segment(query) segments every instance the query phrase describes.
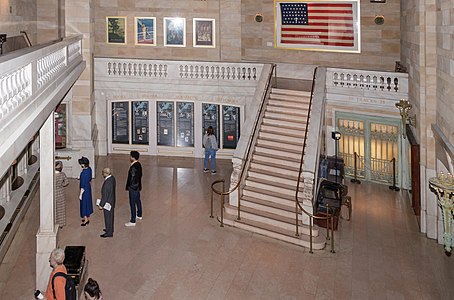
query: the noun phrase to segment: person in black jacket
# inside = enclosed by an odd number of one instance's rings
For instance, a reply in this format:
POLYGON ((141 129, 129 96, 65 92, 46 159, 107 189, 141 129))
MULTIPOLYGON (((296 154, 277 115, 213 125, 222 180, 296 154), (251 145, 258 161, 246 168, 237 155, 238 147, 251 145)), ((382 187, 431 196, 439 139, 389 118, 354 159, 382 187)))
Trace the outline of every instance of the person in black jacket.
POLYGON ((105 226, 105 230, 104 228, 105 233, 100 235, 102 238, 111 237, 113 236, 114 228, 114 212, 116 197, 115 192, 116 186, 116 182, 115 178, 111 173, 111 168, 104 168, 102 172, 104 179, 101 191, 101 199, 99 199, 99 205, 98 203, 99 208, 103 210, 104 214, 105 226))
POLYGON ((128 172, 128 176, 126 186, 126 190, 129 191, 129 198, 131 213, 131 218, 129 222, 124 225, 130 227, 136 226, 136 219, 142 220, 142 206, 140 198, 140 192, 142 188, 141 180, 142 176, 142 168, 140 162, 138 161, 140 156, 139 152, 135 151, 130 151, 130 160, 131 164, 128 172), (137 214, 135 213, 137 208, 137 214))

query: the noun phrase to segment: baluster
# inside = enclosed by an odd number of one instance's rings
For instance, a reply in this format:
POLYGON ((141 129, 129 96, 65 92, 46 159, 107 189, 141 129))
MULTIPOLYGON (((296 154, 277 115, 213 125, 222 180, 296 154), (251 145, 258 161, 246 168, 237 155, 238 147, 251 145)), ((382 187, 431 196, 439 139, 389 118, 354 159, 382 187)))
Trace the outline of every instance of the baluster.
POLYGON ((193 78, 194 74, 193 75, 194 69, 192 65, 189 66, 190 74, 190 78, 193 78))
POLYGON ((346 78, 347 76, 347 87, 349 88, 351 85, 351 81, 350 83, 351 79, 351 75, 349 74, 347 74, 346 78))
POLYGON ((357 82, 359 81, 357 74, 354 74, 353 77, 353 86, 356 87, 358 86, 357 82))
POLYGON ((341 87, 344 87, 345 83, 344 80, 345 82, 345 75, 346 74, 342 73, 340 75, 340 83, 341 87))
POLYGON ((364 87, 364 75, 360 75, 359 79, 360 83, 360 88, 363 89, 364 87))
POLYGON ((200 66, 200 76, 203 80, 204 76, 204 67, 202 66, 200 66))
POLYGON ((232 67, 232 79, 234 80, 236 77, 236 71, 235 73, 236 69, 235 67, 232 67))
POLYGON ((247 68, 248 77, 249 81, 251 78, 251 68, 247 68))
POLYGON ((198 72, 198 66, 196 66, 198 65, 194 66, 194 72, 195 74, 194 75, 196 79, 197 79, 199 75, 198 72))
POLYGON ((391 89, 391 78, 389 77, 387 77, 387 90, 390 91, 391 89))
POLYGON ((153 76, 156 77, 157 75, 157 65, 155 64, 153 64, 152 68, 150 63, 150 70, 153 70, 153 76))
POLYGON ((366 88, 369 89, 370 89, 370 81, 371 79, 370 75, 368 75, 365 77, 366 81, 366 88))
POLYGON ((206 79, 210 78, 209 77, 209 66, 207 66, 205 67, 206 79))
POLYGON ((253 69, 252 67, 253 73, 253 79, 256 80, 257 76, 256 75, 256 71, 257 71, 255 67, 253 69))
POLYGON ((226 70, 227 73, 226 78, 229 79, 230 79, 230 67, 227 67, 226 70))
POLYGON ((213 70, 215 70, 213 65, 212 67, 211 65, 211 78, 213 79, 215 75, 214 74, 215 71, 213 70))
POLYGON ((145 78, 147 75, 147 66, 148 66, 145 62, 143 65, 143 72, 145 78))
POLYGON ((396 78, 398 77, 394 78, 394 89, 396 93, 399 89, 398 84, 398 78, 396 78))
POLYGON ((133 65, 133 75, 136 76, 137 76, 137 65, 135 62, 133 65))
POLYGON ((130 77, 132 74, 132 63, 128 63, 128 72, 127 72, 130 77))
POLYGON ((110 61, 107 65, 107 72, 110 76, 111 74, 111 65, 110 61))
POLYGON ((185 78, 188 78, 188 68, 189 70, 188 65, 185 65, 184 70, 185 68, 185 78))
POLYGON ((221 67, 221 78, 224 79, 225 75, 224 76, 225 71, 225 67, 221 67))
POLYGON ((337 86, 339 82, 338 83, 339 78, 339 75, 336 71, 333 75, 333 85, 336 86, 337 86))
POLYGON ((162 64, 159 64, 158 69, 159 67, 158 71, 159 69, 159 76, 162 77, 162 64))
POLYGON ((164 77, 167 77, 168 75, 168 71, 167 73, 168 69, 168 65, 166 64, 163 65, 164 71, 164 77))
POLYGON ((215 70, 216 68, 216 78, 219 79, 220 74, 219 73, 220 69, 219 71, 219 66, 216 66, 215 70))
POLYGON ((385 85, 384 87, 385 81, 383 76, 381 76, 380 79, 380 88, 383 92, 385 85))
POLYGON ((180 74, 180 78, 183 78, 183 65, 181 65, 179 66, 180 74))
POLYGON ((244 66, 242 69, 242 79, 245 80, 246 76, 246 69, 244 66))

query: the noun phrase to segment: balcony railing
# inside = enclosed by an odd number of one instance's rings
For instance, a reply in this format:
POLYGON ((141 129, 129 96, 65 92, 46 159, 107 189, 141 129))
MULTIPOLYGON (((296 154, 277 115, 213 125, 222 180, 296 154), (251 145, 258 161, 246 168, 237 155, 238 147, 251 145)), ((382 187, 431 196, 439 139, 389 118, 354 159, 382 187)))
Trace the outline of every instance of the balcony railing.
POLYGON ((6 124, 14 115, 17 115, 21 108, 25 107, 43 91, 47 89, 55 79, 74 65, 82 61, 82 36, 74 36, 62 40, 62 41, 45 44, 19 50, 0 57, 0 128, 6 124))

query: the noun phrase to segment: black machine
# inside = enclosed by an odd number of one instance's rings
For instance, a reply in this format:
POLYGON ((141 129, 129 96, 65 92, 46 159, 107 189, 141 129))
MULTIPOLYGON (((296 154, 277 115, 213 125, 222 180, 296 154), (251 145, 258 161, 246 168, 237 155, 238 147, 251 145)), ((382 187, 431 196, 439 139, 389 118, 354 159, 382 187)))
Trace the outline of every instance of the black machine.
MULTIPOLYGON (((348 191, 348 187, 340 183, 333 182, 328 180, 321 180, 319 188, 315 205, 315 216, 327 216, 327 205, 329 208, 329 215, 334 214, 334 230, 338 229, 337 228, 341 207, 344 203, 347 196, 348 191)), ((317 225, 321 226, 326 228, 326 220, 316 220, 317 225)))
POLYGON ((67 270, 67 274, 72 278, 76 286, 84 282, 83 278, 85 274, 86 265, 85 246, 65 246, 65 257, 64 264, 67 270))

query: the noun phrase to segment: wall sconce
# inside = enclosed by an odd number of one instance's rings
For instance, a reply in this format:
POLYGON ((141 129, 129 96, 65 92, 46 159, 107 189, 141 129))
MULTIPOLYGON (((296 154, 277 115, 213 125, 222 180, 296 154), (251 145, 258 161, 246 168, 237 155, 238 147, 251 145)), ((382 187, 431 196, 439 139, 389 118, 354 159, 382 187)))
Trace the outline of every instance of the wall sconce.
POLYGON ((406 139, 406 126, 408 120, 408 124, 414 127, 416 126, 416 117, 415 115, 411 116, 410 117, 408 113, 412 106, 408 100, 402 99, 397 103, 395 105, 399 110, 402 120, 402 134, 404 139, 406 139))

